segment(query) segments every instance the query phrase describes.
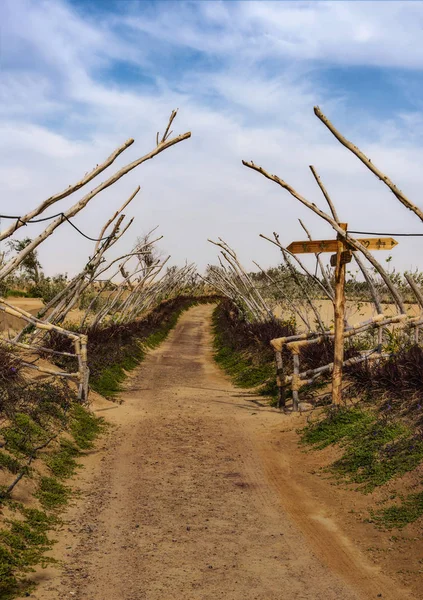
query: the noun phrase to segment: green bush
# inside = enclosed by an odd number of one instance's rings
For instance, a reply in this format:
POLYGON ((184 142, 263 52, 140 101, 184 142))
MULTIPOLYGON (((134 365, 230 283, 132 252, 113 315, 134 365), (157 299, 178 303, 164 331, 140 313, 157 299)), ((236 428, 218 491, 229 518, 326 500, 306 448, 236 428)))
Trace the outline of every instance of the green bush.
POLYGON ((0 531, 0 599, 7 600, 14 598, 17 594, 28 595, 34 585, 25 579, 23 575, 34 570, 34 566, 39 565, 46 566, 56 561, 45 556, 46 552, 50 550, 53 543, 48 537, 48 532, 56 522, 55 518, 40 510, 24 508, 21 504, 16 504, 11 507, 21 513, 21 519, 7 520, 8 528, 0 531))
POLYGON ((349 482, 359 484, 362 491, 369 492, 379 486, 416 468, 423 460, 423 437, 413 434, 411 430, 402 423, 378 416, 374 411, 357 408, 335 408, 331 407, 318 422, 310 424, 300 431, 302 443, 313 445, 318 449, 322 449, 332 444, 339 444, 343 449, 343 455, 331 465, 328 470, 349 482))
POLYGON ((376 511, 372 511, 372 518, 379 527, 389 529, 405 527, 408 523, 413 523, 423 515, 423 491, 415 494, 411 494, 405 497, 401 503, 385 508, 376 511))

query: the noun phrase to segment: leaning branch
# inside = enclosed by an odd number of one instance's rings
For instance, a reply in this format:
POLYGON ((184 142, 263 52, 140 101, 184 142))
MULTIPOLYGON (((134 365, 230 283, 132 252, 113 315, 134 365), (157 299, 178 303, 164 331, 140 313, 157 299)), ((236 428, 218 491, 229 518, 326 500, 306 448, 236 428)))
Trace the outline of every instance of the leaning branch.
MULTIPOLYGON (((174 138, 161 141, 152 151, 140 158, 125 166, 82 198, 81 200, 51 223, 42 233, 29 244, 17 255, 6 264, 0 271, 0 280, 8 275, 15 270, 25 257, 56 230, 55 229, 63 223, 66 219, 74 216, 84 208, 92 198, 102 191, 115 183, 122 177, 141 164, 153 158, 163 151, 184 140, 189 139, 192 133, 188 132, 174 138)), ((170 122, 174 119, 174 113, 171 114, 170 122)))
POLYGON ((331 132, 341 144, 349 150, 372 172, 384 183, 387 185, 399 201, 407 208, 413 212, 423 221, 423 211, 410 201, 405 195, 383 172, 379 170, 365 154, 356 146, 345 138, 334 126, 330 121, 322 112, 319 107, 315 106, 314 109, 315 114, 320 120, 331 132))
POLYGON ((19 218, 19 220, 0 234, 0 241, 9 237, 14 234, 16 230, 23 226, 31 219, 44 212, 48 207, 77 191, 92 180, 114 162, 119 155, 131 145, 135 142, 132 138, 129 139, 109 156, 104 162, 97 166, 90 172, 85 175, 80 181, 73 185, 68 186, 65 190, 52 196, 43 202, 36 208, 34 210, 19 218))

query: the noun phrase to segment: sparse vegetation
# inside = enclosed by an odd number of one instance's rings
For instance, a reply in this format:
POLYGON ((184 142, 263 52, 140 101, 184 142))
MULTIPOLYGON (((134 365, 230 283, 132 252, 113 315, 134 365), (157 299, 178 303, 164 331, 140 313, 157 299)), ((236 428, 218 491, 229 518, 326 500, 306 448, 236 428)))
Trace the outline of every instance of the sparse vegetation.
POLYGON ((38 491, 35 496, 40 500, 41 505, 47 510, 55 509, 66 504, 70 495, 70 489, 54 477, 41 477, 38 491))
MULTIPOLYGON (((52 546, 48 533, 73 492, 67 481, 78 470, 79 460, 106 426, 81 403, 88 400, 88 387, 112 399, 121 389, 126 375, 142 361, 148 349, 157 346, 174 326, 181 312, 197 303, 218 298, 201 294, 222 293, 225 298, 216 308, 213 317, 215 360, 239 387, 267 397, 286 411, 285 391, 290 384, 294 410, 302 410, 298 394, 312 393, 333 376, 333 407, 324 410, 300 432, 302 443, 318 450, 337 445, 338 457, 325 469, 334 479, 368 494, 416 469, 423 460, 423 350, 419 340, 420 316, 407 314, 406 301, 423 307, 422 274, 396 273, 387 257, 385 267, 368 251, 392 248, 396 240, 358 240, 338 218, 335 208, 315 168, 310 168, 329 207, 326 213, 283 180, 252 161, 242 163, 275 183, 333 228, 333 238, 313 244, 310 232, 300 220, 308 239, 285 248, 277 231, 268 240, 281 252, 283 264, 271 269, 247 272, 233 248, 221 238, 212 244, 220 248, 219 265, 209 265, 204 278, 197 273, 194 263, 171 267, 155 245, 155 229, 142 236, 119 257, 111 259, 109 251, 132 224, 122 213, 139 192, 140 187, 107 219, 95 238, 85 233, 72 221, 98 193, 115 183, 131 170, 191 136, 190 131, 172 137, 176 111, 172 111, 164 133, 157 135, 151 151, 83 192, 75 205, 50 217, 43 212, 91 182, 134 142, 130 139, 76 182, 32 208, 26 215, 1 215, 10 222, 0 236, 6 249, 0 256, 0 291, 3 297, 38 297, 44 301, 37 318, 0 298, 0 309, 13 320, 23 319, 26 324, 0 347, 0 410, 2 415, 0 465, 6 480, 0 491, 2 506, 17 513, 0 532, 0 593, 4 599, 31 589, 23 577, 37 564, 46 564, 45 552, 52 546), (45 277, 37 249, 65 221, 81 234, 95 243, 85 263, 70 281, 65 274, 45 277), (12 501, 13 491, 23 478, 31 483, 39 510, 29 509, 12 501), (345 310, 344 293, 357 314, 365 303, 371 304, 371 318, 359 324, 351 323, 345 310), (48 222, 34 238, 14 239, 19 228, 37 222, 48 222), (57 379, 41 382, 22 376, 22 364, 57 379), (343 365, 348 377, 348 391, 342 399, 342 362, 354 358, 358 364, 343 365), (279 340, 274 344, 278 363, 278 389, 275 380, 274 352, 269 343, 272 339, 295 336, 295 340, 279 340), (334 272, 319 256, 328 250, 336 252, 334 272), (316 257, 315 269, 310 269, 297 255, 305 252, 316 257), (52 372, 36 363, 47 359, 67 372, 52 372), (323 317, 322 301, 334 306, 334 313, 323 317), (64 325, 76 310, 83 311, 65 331, 64 325), (384 301, 395 307, 395 316, 384 314, 384 301), (345 272, 345 265, 354 259, 358 270, 345 272), (66 383, 68 377, 77 386, 77 392, 66 383), (20 356, 8 350, 19 347, 20 356)), ((373 520, 378 526, 403 527, 423 516, 423 492, 417 490, 399 497, 401 502, 372 511, 373 520)), ((313 112, 332 134, 393 192, 395 197, 422 221, 423 212, 353 144, 339 132, 317 106, 313 112)))
POLYGON ((0 450, 0 467, 4 474, 10 474, 9 483, 0 492, 0 501, 4 509, 14 512, 16 516, 6 519, 0 532, 0 597, 5 599, 28 593, 33 585, 24 578, 37 565, 45 566, 52 561, 45 554, 52 546, 51 531, 57 523, 57 511, 67 503, 72 490, 63 482, 74 474, 79 465, 77 460, 85 450, 91 447, 95 439, 104 428, 103 421, 94 415, 86 408, 77 403, 75 393, 64 383, 29 383, 24 379, 19 358, 2 348, 0 366, 1 411, 5 421, 0 430, 3 446, 0 450), (13 501, 13 490, 23 477, 29 477, 35 482, 35 496, 39 502, 40 509, 31 509, 13 501), (50 474, 40 476, 36 459, 47 465, 50 474))
POLYGON ((86 450, 92 447, 93 442, 104 429, 105 425, 104 420, 96 416, 84 407, 78 404, 74 404, 70 412, 70 431, 74 439, 77 446, 82 450, 86 450))
POLYGON ((5 600, 10 600, 18 594, 28 595, 33 588, 33 583, 25 579, 25 575, 33 570, 36 565, 46 566, 55 561, 45 555, 54 543, 48 535, 57 522, 56 517, 48 514, 43 510, 25 508, 21 503, 9 503, 8 508, 18 514, 18 518, 6 519, 6 527, 0 531, 0 597, 5 600))
POLYGON ((257 392, 267 396, 276 397, 274 356, 269 344, 269 340, 275 337, 291 334, 294 330, 294 324, 271 321, 263 323, 249 323, 239 312, 236 306, 228 300, 224 300, 218 305, 213 314, 215 360, 231 377, 237 386, 245 388, 258 388, 257 392))
POLYGON ((75 443, 67 439, 60 439, 58 447, 56 451, 46 458, 46 463, 53 475, 59 479, 66 479, 72 476, 75 472, 79 465, 76 459, 81 454, 80 450, 75 443))
POLYGON ((423 491, 420 492, 406 495, 402 500, 400 504, 396 504, 379 510, 372 511, 372 518, 378 527, 387 529, 402 528, 411 523, 413 523, 423 516, 423 491))
MULTIPOLYGON (((423 460, 423 439, 419 427, 421 415, 418 406, 422 391, 420 373, 421 347, 411 346, 403 348, 392 357, 373 363, 362 363, 348 369, 349 383, 349 394, 354 397, 361 396, 364 401, 360 404, 341 407, 328 407, 318 419, 305 427, 300 433, 302 444, 321 450, 330 445, 338 445, 342 451, 341 456, 325 470, 338 480, 352 485, 366 494, 414 470, 423 460)), ((229 301, 224 301, 216 308, 213 316, 215 360, 231 377, 236 385, 246 388, 254 388, 257 392, 271 397, 271 403, 275 403, 276 391, 273 354, 268 345, 270 338, 292 335, 293 326, 289 324, 252 324, 247 322, 229 301), (274 331, 278 327, 284 327, 283 331, 274 331), (259 332, 264 331, 262 339, 259 332)), ((401 504, 374 511, 373 520, 380 525, 389 525, 412 522, 421 516, 421 493, 414 493, 404 498, 401 504)), ((314 368, 326 363, 333 352, 333 343, 325 341, 301 349, 301 358, 305 368, 314 368)), ((355 346, 351 345, 346 356, 354 356, 357 352, 355 346)), ((318 382, 309 387, 308 393, 313 395, 313 389, 322 384, 318 382)))
POLYGON ((343 455, 330 466, 329 470, 349 482, 357 483, 362 491, 368 492, 392 479, 416 468, 423 459, 423 438, 415 434, 401 422, 379 415, 370 409, 352 408, 328 409, 325 417, 306 427, 300 434, 303 444, 311 444, 320 449, 332 444, 339 444, 343 450, 343 455))

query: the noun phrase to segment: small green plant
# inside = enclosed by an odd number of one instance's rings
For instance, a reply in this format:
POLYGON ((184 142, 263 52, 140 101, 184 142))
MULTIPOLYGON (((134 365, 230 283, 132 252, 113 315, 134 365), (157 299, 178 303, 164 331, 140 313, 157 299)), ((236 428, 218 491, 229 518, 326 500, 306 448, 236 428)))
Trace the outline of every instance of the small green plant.
POLYGON ((27 414, 19 412, 14 415, 14 419, 11 425, 3 429, 2 432, 8 451, 18 456, 29 456, 32 454, 34 447, 46 441, 46 431, 27 414))
POLYGON ((345 439, 352 440, 356 438, 362 434, 374 420, 373 416, 369 413, 359 408, 346 409, 342 407, 333 409, 332 407, 326 411, 324 418, 314 423, 310 424, 303 429, 300 433, 302 443, 314 445, 317 449, 322 449, 332 444, 338 443, 345 439))
POLYGON ((34 570, 34 566, 40 564, 44 567, 55 561, 45 556, 46 552, 51 549, 53 543, 48 537, 48 531, 54 526, 56 519, 43 511, 25 508, 21 504, 10 503, 10 508, 20 513, 20 518, 6 521, 6 528, 0 531, 0 598, 7 600, 14 598, 18 594, 28 594, 34 585, 25 579, 25 574, 34 570))
POLYGON ((403 528, 408 524, 414 522, 423 515, 423 491, 418 493, 409 495, 403 499, 402 503, 381 509, 377 511, 372 511, 372 518, 379 527, 388 529, 399 528, 403 528))
POLYGON ((254 358, 246 354, 242 354, 228 347, 220 346, 218 340, 215 344, 215 351, 214 358, 217 363, 227 374, 231 376, 236 386, 244 388, 253 388, 260 387, 264 396, 265 389, 274 393, 274 387, 263 387, 269 379, 275 380, 275 368, 272 363, 258 364, 254 364, 254 358))
POLYGON ((22 469, 22 464, 14 457, 8 454, 2 450, 0 450, 0 469, 5 469, 9 471, 14 474, 18 473, 22 469))
POLYGON ((126 376, 124 368, 119 365, 113 365, 104 368, 99 376, 91 382, 91 387, 97 392, 107 398, 112 398, 118 394, 121 390, 121 383, 125 380, 126 376))
POLYGON ((389 420, 385 417, 379 417, 375 412, 358 408, 330 408, 322 419, 304 428, 300 433, 302 443, 313 445, 318 449, 322 449, 332 444, 339 444, 344 450, 342 456, 327 469, 348 482, 360 484, 361 491, 368 492, 388 481, 416 468, 423 460, 423 438, 412 434, 411 430, 400 422, 389 420))
POLYGON ((105 426, 104 420, 98 417, 97 417, 81 405, 76 404, 72 408, 70 415, 71 421, 70 430, 77 446, 81 449, 85 450, 91 448, 96 437, 104 430, 105 426))
POLYGON ((77 445, 69 440, 61 439, 59 443, 59 449, 46 458, 46 463, 49 467, 53 475, 59 479, 66 479, 72 476, 75 472, 78 466, 76 459, 81 453, 81 452, 77 445))
POLYGON ((49 510, 53 510, 66 504, 70 495, 70 488, 61 483, 56 477, 42 477, 40 481, 39 488, 36 494, 35 494, 44 508, 49 510))
POLYGON ((368 492, 392 479, 417 466, 422 457, 421 455, 415 463, 417 456, 413 455, 413 461, 409 460, 407 453, 403 451, 404 442, 408 439, 406 427, 399 423, 391 423, 378 419, 362 430, 359 438, 351 439, 350 443, 346 445, 344 455, 332 465, 332 471, 355 483, 362 484, 362 490, 368 492))

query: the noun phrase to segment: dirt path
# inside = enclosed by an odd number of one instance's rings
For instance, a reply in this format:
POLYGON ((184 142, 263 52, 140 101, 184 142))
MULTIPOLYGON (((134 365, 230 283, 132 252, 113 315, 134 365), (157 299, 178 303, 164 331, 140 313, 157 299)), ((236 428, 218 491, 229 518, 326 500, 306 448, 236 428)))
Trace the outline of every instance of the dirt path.
POLYGON ((41 600, 72 598, 80 600, 251 600, 320 600, 350 600, 378 598, 397 600, 413 597, 384 576, 358 549, 314 491, 297 477, 284 451, 284 435, 280 433, 288 418, 269 408, 254 403, 251 396, 234 388, 214 364, 211 355, 210 306, 201 306, 187 312, 164 344, 148 356, 131 381, 130 389, 123 394, 124 403, 103 413, 116 427, 101 449, 90 457, 78 480, 82 489, 81 498, 68 510, 66 526, 56 550, 66 563, 64 573, 51 570, 40 576, 40 586, 32 597, 41 600))

